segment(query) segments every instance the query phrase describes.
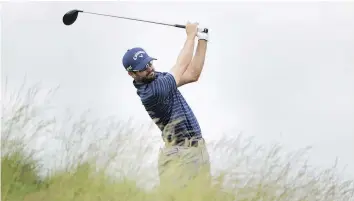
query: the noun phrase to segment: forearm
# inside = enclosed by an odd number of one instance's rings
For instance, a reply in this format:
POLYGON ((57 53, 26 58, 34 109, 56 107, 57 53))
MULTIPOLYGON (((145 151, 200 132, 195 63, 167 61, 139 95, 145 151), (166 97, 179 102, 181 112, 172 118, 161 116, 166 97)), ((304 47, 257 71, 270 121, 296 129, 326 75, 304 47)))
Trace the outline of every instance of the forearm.
POLYGON ((180 82, 180 80, 183 74, 187 69, 187 68, 191 62, 192 58, 193 58, 194 46, 195 45, 194 38, 190 37, 188 37, 185 42, 183 47, 178 56, 176 64, 175 64, 171 70, 171 72, 174 76, 178 85, 180 82))
POLYGON ((190 73, 190 74, 193 78, 193 80, 198 80, 200 76, 204 66, 204 63, 206 55, 207 45, 207 41, 203 40, 199 40, 198 43, 196 50, 196 52, 191 63, 190 64, 187 69, 190 73))
POLYGON ((194 38, 190 37, 187 37, 187 38, 182 49, 179 54, 177 59, 177 63, 181 66, 183 66, 184 70, 186 69, 191 62, 193 57, 194 48, 195 44, 195 42, 194 38))

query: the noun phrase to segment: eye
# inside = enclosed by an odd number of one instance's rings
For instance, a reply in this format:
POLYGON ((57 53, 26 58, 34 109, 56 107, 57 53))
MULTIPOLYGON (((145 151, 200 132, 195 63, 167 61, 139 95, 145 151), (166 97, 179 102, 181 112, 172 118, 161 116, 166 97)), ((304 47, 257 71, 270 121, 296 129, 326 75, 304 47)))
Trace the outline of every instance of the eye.
POLYGON ((152 62, 148 62, 150 63, 146 64, 146 68, 151 67, 152 66, 152 62))

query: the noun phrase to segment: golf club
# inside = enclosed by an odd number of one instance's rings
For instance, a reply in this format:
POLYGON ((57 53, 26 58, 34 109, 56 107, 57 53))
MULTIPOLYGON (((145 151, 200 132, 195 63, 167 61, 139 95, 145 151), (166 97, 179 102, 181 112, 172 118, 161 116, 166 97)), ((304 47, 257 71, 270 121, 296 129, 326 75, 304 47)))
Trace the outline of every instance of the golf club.
MULTIPOLYGON (((96 13, 90 12, 86 12, 82 10, 79 10, 75 9, 67 12, 63 17, 63 23, 68 26, 68 25, 72 25, 77 19, 79 11, 80 12, 90 14, 105 16, 118 18, 130 20, 145 22, 150 23, 163 25, 175 27, 180 28, 184 28, 185 30, 186 26, 184 25, 176 24, 172 24, 159 22, 144 20, 135 18, 131 18, 127 17, 117 16, 105 14, 96 13)), ((208 33, 208 29, 206 28, 198 28, 198 31, 208 33)))

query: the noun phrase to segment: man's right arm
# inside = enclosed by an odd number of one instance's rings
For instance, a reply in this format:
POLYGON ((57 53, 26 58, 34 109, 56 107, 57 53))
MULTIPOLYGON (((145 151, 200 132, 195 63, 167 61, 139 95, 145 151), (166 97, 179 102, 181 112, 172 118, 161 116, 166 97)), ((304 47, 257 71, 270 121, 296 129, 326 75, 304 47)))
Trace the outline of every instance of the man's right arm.
POLYGON ((195 42, 195 41, 197 26, 196 24, 187 26, 187 37, 183 47, 181 51, 180 52, 175 65, 171 68, 170 72, 174 77, 177 85, 179 85, 182 76, 191 62, 193 57, 195 42))

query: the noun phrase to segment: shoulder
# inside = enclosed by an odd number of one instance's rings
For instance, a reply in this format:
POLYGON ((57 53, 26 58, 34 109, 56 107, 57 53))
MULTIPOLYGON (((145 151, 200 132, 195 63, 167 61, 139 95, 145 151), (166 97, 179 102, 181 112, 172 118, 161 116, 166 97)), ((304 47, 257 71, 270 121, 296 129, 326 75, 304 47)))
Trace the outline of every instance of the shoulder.
POLYGON ((176 89, 177 89, 176 82, 174 77, 171 73, 167 72, 155 72, 157 73, 157 77, 156 78, 152 83, 152 88, 153 88, 155 93, 157 93, 169 91, 176 89))
POLYGON ((167 72, 156 72, 156 79, 150 83, 144 84, 135 85, 137 89, 137 93, 140 97, 143 103, 156 102, 154 103, 164 100, 164 99, 177 91, 177 88, 174 76, 171 73, 167 72))
POLYGON ((158 81, 157 82, 168 79, 173 79, 174 81, 174 76, 169 72, 156 72, 157 77, 155 81, 154 82, 158 81))

